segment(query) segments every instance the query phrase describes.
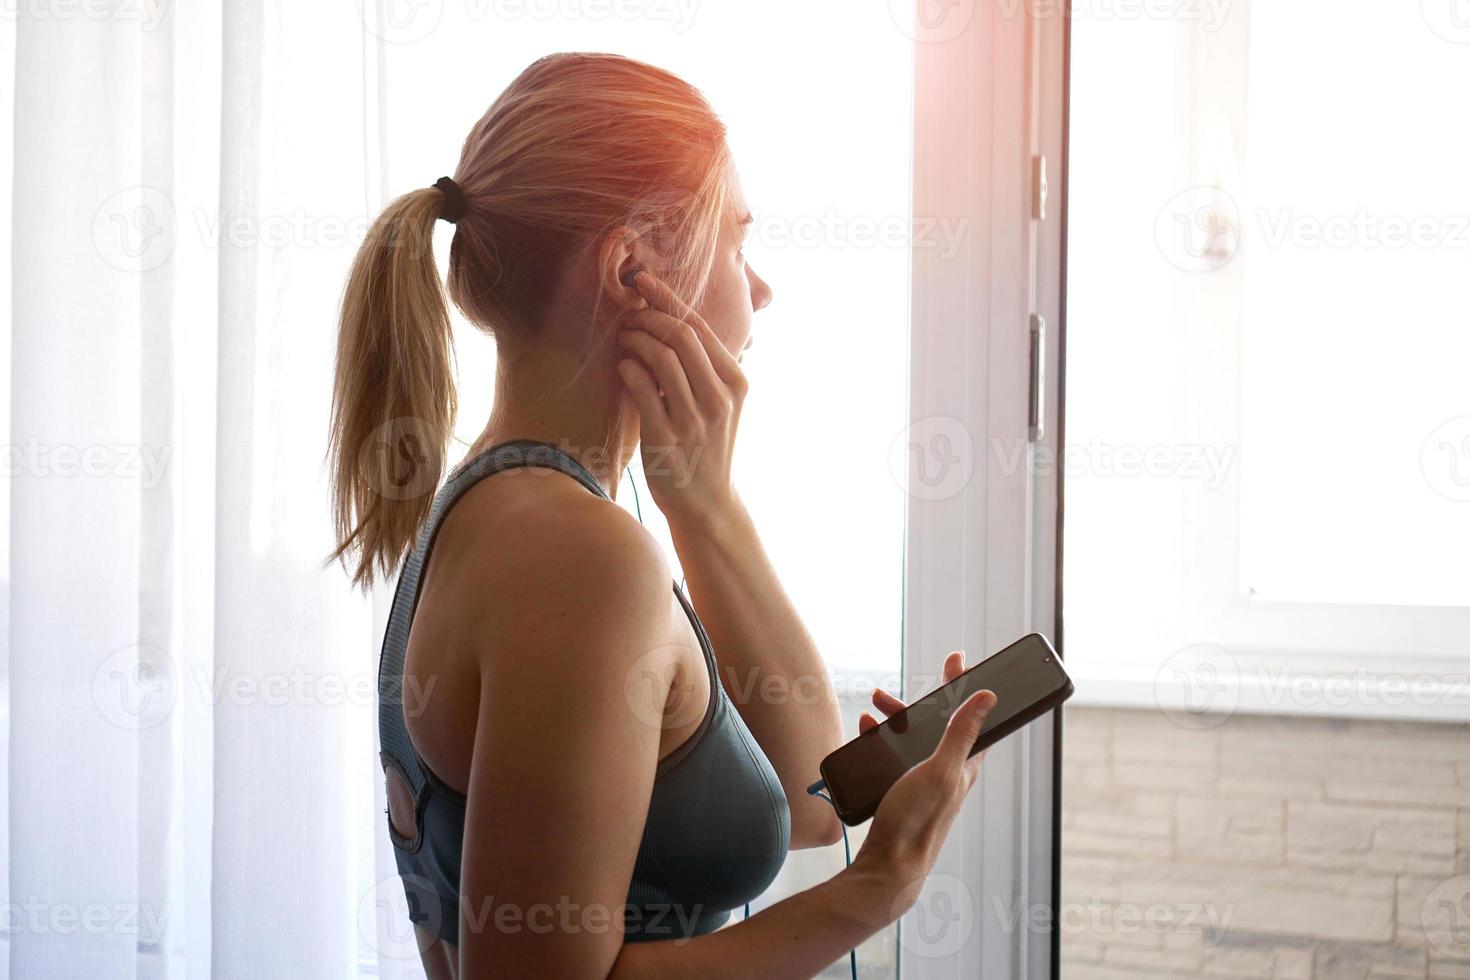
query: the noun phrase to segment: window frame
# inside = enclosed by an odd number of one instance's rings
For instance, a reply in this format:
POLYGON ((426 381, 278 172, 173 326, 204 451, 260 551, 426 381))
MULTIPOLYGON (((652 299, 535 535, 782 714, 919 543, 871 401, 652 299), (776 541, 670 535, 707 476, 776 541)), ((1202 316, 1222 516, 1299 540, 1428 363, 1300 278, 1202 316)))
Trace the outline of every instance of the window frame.
MULTIPOLYGON (((910 462, 906 552, 904 656, 905 691, 918 694, 937 675, 949 650, 966 649, 973 664, 1029 632, 1042 631, 1060 645, 1058 557, 1061 481, 1055 469, 1015 465, 992 446, 1026 446, 1029 453, 1056 452, 1059 434, 1064 204, 1067 17, 1045 5, 959 4, 946 9, 970 20, 958 36, 924 39, 916 45, 913 215, 952 215, 968 222, 964 247, 947 262, 928 250, 914 249, 910 395, 910 462), (948 493, 936 493, 921 469, 935 435, 949 437, 970 474, 948 493), (1052 325, 1042 336, 1041 438, 1030 439, 1031 324, 1034 313, 1052 325), (1044 221, 1034 211, 1039 156, 1046 157, 1051 198, 1044 221)), ((900 975, 923 980, 961 976, 1058 976, 1057 933, 1050 924, 1059 903, 1058 786, 1061 712, 1053 712, 990 749, 980 778, 915 905, 900 922, 900 975), (933 928, 932 914, 959 913, 963 935, 933 928)))

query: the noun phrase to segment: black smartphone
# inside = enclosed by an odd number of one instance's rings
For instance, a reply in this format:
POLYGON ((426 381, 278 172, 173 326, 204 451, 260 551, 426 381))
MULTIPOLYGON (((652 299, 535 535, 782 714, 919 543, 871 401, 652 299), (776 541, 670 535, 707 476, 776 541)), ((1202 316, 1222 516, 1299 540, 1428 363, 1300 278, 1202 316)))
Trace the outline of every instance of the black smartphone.
POLYGON ((1023 637, 829 754, 820 765, 820 771, 841 821, 852 826, 871 818, 892 784, 908 770, 928 758, 939 744, 952 713, 974 693, 989 688, 998 698, 970 755, 979 752, 1056 707, 1072 695, 1074 687, 1051 643, 1039 632, 1023 637))

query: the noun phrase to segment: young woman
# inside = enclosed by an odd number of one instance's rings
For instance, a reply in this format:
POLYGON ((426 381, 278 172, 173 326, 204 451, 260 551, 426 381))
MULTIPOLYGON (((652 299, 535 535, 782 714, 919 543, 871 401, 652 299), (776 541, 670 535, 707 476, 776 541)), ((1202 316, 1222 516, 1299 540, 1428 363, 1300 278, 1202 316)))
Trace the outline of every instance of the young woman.
MULTIPOLYGON (((332 425, 338 553, 363 585, 402 568, 380 668, 381 732, 391 835, 429 977, 810 977, 895 919, 913 902, 981 762, 966 757, 995 695, 983 691, 956 712, 940 749, 891 789, 851 867, 819 886, 734 923, 729 913, 768 887, 789 849, 833 844, 841 830, 827 802, 806 793, 823 757, 843 741, 833 689, 818 652, 778 581, 731 480, 731 459, 746 381, 738 362, 771 291, 742 256, 749 215, 718 119, 697 91, 669 73, 613 55, 563 54, 536 61, 511 84, 469 134, 454 178, 400 197, 378 218, 357 257, 344 295, 332 425), (450 323, 430 244, 438 218, 454 222, 447 294, 471 322, 493 334, 499 351, 493 413, 467 457, 436 493, 454 413, 450 323), (653 498, 667 518, 699 615, 676 584, 656 541, 610 497, 639 447, 653 498)), ((886 714, 902 703, 881 691, 874 702, 886 714)), ((947 678, 962 670, 962 654, 950 655, 947 678)))

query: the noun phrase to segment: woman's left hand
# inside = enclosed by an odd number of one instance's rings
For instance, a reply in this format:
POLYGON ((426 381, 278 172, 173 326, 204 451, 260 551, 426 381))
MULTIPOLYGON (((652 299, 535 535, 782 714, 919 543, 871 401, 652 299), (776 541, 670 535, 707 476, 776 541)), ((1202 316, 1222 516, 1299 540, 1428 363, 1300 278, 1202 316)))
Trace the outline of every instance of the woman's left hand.
POLYGON ((732 480, 732 457, 739 417, 748 385, 740 365, 703 318, 653 274, 640 270, 634 284, 649 306, 626 314, 617 340, 626 356, 616 365, 642 420, 641 450, 646 480, 653 497, 671 525, 696 526, 717 516, 736 501, 732 480))
MULTIPOLYGON (((872 697, 873 704, 886 718, 903 709, 907 706, 905 702, 888 692, 881 689, 874 689, 872 697)), ((965 651, 953 651, 947 657, 943 666, 943 678, 940 686, 956 679, 965 671, 965 651)), ((863 712, 859 719, 859 734, 864 733, 878 725, 879 721, 870 712, 863 712)))

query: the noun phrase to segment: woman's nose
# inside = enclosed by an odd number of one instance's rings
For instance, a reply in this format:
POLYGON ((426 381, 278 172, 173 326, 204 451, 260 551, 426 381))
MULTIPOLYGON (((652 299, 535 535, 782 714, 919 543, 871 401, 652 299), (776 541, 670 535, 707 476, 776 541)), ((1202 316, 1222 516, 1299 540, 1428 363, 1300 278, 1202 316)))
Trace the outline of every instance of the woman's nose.
POLYGON ((750 283, 752 306, 754 310, 758 311, 769 305, 773 298, 773 294, 769 284, 754 271, 753 267, 747 264, 746 269, 750 283))

